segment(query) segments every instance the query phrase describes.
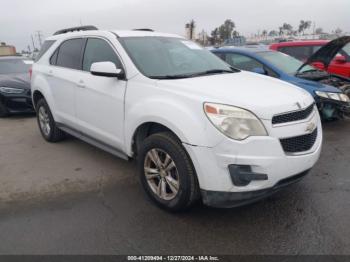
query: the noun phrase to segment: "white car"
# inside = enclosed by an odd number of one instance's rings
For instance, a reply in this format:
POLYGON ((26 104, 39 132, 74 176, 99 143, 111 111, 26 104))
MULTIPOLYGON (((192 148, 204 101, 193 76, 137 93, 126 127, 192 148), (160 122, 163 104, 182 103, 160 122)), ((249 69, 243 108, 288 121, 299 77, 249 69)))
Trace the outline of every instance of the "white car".
POLYGON ((313 99, 307 92, 285 82, 259 75, 234 69, 200 46, 179 36, 144 30, 120 31, 102 31, 92 27, 80 27, 60 31, 46 41, 40 56, 33 67, 31 84, 33 101, 37 114, 39 127, 44 138, 50 142, 60 141, 68 133, 124 159, 137 158, 140 176, 143 187, 152 200, 161 207, 171 211, 178 211, 188 208, 201 199, 205 205, 219 207, 233 207, 249 203, 265 197, 290 183, 298 181, 314 166, 320 155, 322 140, 322 129, 319 115, 313 99))

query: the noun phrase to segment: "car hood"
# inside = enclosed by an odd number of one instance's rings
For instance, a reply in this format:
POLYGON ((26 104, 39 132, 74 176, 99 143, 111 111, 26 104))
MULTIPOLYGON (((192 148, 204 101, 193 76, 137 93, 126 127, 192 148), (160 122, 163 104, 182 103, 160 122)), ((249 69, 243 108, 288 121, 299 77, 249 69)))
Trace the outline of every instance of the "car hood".
POLYGON ((320 62, 324 64, 325 68, 328 68, 329 65, 334 58, 340 50, 344 48, 344 46, 350 43, 350 36, 345 36, 334 40, 326 44, 326 45, 321 48, 311 56, 308 59, 298 71, 298 72, 306 65, 311 64, 315 62, 320 62))
POLYGON ((339 89, 333 86, 328 85, 320 83, 319 82, 305 79, 296 77, 295 77, 289 82, 300 87, 306 90, 312 94, 313 96, 315 91, 331 92, 335 93, 339 93, 343 92, 339 89))
POLYGON ((276 114, 297 110, 309 106, 314 100, 307 91, 296 86, 280 80, 248 72, 240 72, 238 73, 214 75, 176 80, 159 80, 158 85, 161 85, 173 92, 182 92, 184 96, 192 96, 193 99, 197 99, 201 103, 206 102, 210 102, 231 105, 250 110, 262 119, 271 119, 276 114))
POLYGON ((0 74, 0 86, 10 87, 17 88, 30 89, 30 78, 28 73, 24 73, 26 74, 10 74, 4 75, 0 74))

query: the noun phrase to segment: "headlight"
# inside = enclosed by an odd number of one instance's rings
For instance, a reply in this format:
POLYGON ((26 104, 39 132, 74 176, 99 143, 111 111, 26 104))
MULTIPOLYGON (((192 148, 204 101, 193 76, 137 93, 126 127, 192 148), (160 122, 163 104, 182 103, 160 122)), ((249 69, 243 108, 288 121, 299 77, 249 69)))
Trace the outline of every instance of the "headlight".
POLYGON ((341 101, 346 102, 350 102, 350 98, 345 94, 340 94, 341 101))
POLYGON ((329 97, 326 92, 319 91, 315 91, 316 95, 320 96, 318 97, 328 98, 329 98, 329 97))
POLYGON ((0 87, 0 92, 1 92, 9 94, 20 94, 24 92, 24 89, 16 88, 4 87, 0 87))
POLYGON ((349 97, 345 94, 341 93, 334 93, 318 91, 315 91, 316 95, 320 96, 318 97, 326 98, 330 99, 344 102, 348 102, 350 101, 349 97))
POLYGON ((230 138, 237 140, 243 140, 251 136, 267 136, 267 132, 261 121, 252 113, 246 110, 237 107, 224 105, 221 104, 205 103, 204 108, 205 113, 211 122, 217 129, 230 138))

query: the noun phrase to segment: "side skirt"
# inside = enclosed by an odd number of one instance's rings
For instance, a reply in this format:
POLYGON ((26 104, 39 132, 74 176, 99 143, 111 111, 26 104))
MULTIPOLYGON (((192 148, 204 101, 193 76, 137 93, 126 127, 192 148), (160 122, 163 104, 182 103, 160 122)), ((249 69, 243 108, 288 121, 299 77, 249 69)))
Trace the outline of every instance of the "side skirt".
POLYGON ((98 148, 109 153, 118 157, 125 160, 129 160, 129 158, 126 154, 119 150, 105 143, 95 139, 79 131, 73 129, 65 125, 60 123, 56 123, 57 127, 63 131, 81 140, 98 148))

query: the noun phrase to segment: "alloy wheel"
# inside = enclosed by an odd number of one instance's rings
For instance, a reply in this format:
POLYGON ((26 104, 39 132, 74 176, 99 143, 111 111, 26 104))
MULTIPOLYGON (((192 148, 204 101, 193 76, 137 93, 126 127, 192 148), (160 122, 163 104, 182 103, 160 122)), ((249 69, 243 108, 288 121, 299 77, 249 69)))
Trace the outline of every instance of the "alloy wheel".
POLYGON ((49 115, 46 109, 42 106, 39 108, 38 115, 40 127, 45 136, 47 137, 49 136, 51 131, 50 120, 49 115))
POLYGON ((175 198, 179 191, 180 182, 179 177, 178 171, 175 164, 174 160, 164 151, 160 149, 151 149, 146 155, 144 163, 144 173, 148 184, 152 191, 161 199, 169 201, 175 198))

